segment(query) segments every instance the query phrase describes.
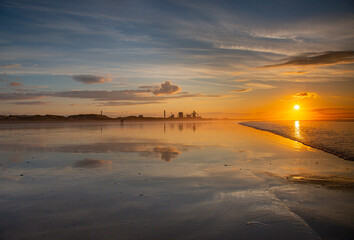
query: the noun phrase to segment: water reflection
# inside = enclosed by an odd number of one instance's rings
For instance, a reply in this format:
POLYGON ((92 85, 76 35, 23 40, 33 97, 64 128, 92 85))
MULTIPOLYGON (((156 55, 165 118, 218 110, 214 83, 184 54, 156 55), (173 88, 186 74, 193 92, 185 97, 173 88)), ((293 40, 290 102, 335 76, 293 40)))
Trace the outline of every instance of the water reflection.
POLYGON ((299 121, 295 121, 294 124, 295 133, 295 137, 298 139, 299 139, 303 138, 301 137, 300 128, 300 123, 299 121))
MULTIPOLYGON (((24 144, 0 144, 0 151, 11 151, 18 152, 14 155, 11 155, 9 161, 14 162, 18 162, 22 160, 18 156, 19 152, 23 154, 34 153, 78 153, 82 154, 97 153, 111 153, 115 154, 120 153, 138 153, 144 157, 158 157, 162 160, 169 162, 178 157, 179 153, 194 149, 198 149, 201 147, 194 145, 174 144, 174 145, 158 142, 154 143, 154 139, 149 141, 145 139, 145 141, 136 143, 132 142, 103 142, 87 144, 69 144, 54 146, 43 146, 24 144)), ((94 163, 88 160, 83 163, 94 163)))
POLYGON ((174 147, 169 147, 157 146, 153 148, 153 151, 160 154, 161 160, 168 161, 166 162, 171 162, 171 160, 175 158, 180 154, 180 150, 174 147))
MULTIPOLYGON (((0 239, 219 239, 261 239, 297 239, 318 239, 315 231, 306 224, 306 217, 295 215, 286 204, 292 203, 298 207, 300 214, 307 209, 316 208, 316 214, 321 213, 328 222, 346 226, 340 219, 351 219, 352 212, 343 210, 334 203, 341 201, 340 205, 347 209, 352 209, 351 191, 346 196, 310 186, 295 185, 276 176, 290 176, 301 173, 344 175, 353 176, 351 161, 339 161, 336 157, 317 151, 309 151, 305 148, 295 150, 291 140, 229 122, 214 123, 170 122, 153 123, 95 124, 82 126, 78 124, 54 127, 24 126, 19 130, 14 126, 10 129, 0 126, 0 162, 8 167, 1 169, 0 182, 0 239), (290 201, 281 200, 292 193, 290 201)), ((300 123, 295 123, 295 132, 300 133, 300 123)))
POLYGON ((182 132, 186 130, 192 130, 194 132, 198 129, 196 128, 202 124, 203 123, 199 123, 193 122, 191 123, 187 122, 177 123, 174 122, 170 123, 164 123, 163 127, 164 129, 164 133, 166 133, 167 126, 168 127, 169 127, 172 133, 174 131, 176 127, 174 126, 177 126, 178 131, 182 132))
POLYGON ((112 164, 112 161, 105 160, 101 160, 91 159, 85 158, 84 160, 80 160, 75 162, 73 166, 75 168, 99 168, 104 166, 108 166, 112 164))

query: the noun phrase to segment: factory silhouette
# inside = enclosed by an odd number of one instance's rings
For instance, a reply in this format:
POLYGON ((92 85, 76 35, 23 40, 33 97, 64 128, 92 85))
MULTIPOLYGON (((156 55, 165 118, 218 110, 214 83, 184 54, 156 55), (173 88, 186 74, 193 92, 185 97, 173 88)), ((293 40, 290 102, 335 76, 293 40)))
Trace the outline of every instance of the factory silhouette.
POLYGON ((183 112, 179 112, 177 117, 175 117, 175 116, 171 111, 171 115, 167 117, 166 116, 166 112, 164 109, 164 118, 174 119, 175 118, 201 118, 198 113, 195 112, 197 111, 193 111, 192 113, 184 115, 183 112))

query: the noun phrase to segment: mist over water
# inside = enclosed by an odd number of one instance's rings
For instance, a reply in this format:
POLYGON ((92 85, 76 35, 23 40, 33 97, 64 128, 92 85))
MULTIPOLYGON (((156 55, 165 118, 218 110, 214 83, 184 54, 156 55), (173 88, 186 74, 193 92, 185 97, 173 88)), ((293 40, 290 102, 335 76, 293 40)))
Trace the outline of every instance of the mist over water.
MULTIPOLYGON (((202 122, 97 123, 5 124, 0 125, 0 239, 227 239, 327 239, 335 237, 349 240, 353 232, 353 163, 286 138, 240 125, 232 121, 218 122, 202 122)), ((303 134, 301 121, 299 131, 294 124, 294 135, 303 134)))

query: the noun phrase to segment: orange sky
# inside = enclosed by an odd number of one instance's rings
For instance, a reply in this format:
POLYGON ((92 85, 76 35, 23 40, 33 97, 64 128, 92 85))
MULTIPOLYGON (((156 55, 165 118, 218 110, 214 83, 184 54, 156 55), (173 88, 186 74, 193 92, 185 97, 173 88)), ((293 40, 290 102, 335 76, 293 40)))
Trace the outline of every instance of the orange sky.
POLYGON ((190 113, 194 110, 204 117, 243 119, 354 119, 353 95, 354 57, 353 44, 354 38, 352 5, 351 1, 322 2, 313 6, 290 1, 281 5, 273 3, 265 5, 225 0, 221 1, 207 1, 202 4, 197 1, 159 2, 147 4, 146 0, 126 3, 106 1, 84 5, 70 1, 60 4, 53 2, 42 3, 27 1, 18 4, 7 2, 2 5, 1 22, 6 22, 0 36, 0 115, 19 114, 49 114, 68 115, 86 113, 103 113, 112 117, 142 114, 146 116, 162 117, 164 109, 168 114, 181 112, 190 113), (295 104, 302 106, 297 112, 292 108, 295 104))

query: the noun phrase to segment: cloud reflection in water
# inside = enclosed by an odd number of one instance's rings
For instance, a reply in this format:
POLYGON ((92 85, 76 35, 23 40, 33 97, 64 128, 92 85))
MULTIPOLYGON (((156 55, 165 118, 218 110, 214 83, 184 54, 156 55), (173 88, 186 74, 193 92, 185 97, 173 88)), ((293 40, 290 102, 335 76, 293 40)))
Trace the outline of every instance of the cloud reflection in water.
POLYGON ((98 168, 104 166, 108 166, 112 164, 112 161, 105 160, 101 160, 91 159, 85 158, 84 160, 80 160, 75 162, 73 166, 73 167, 78 168, 98 168))

